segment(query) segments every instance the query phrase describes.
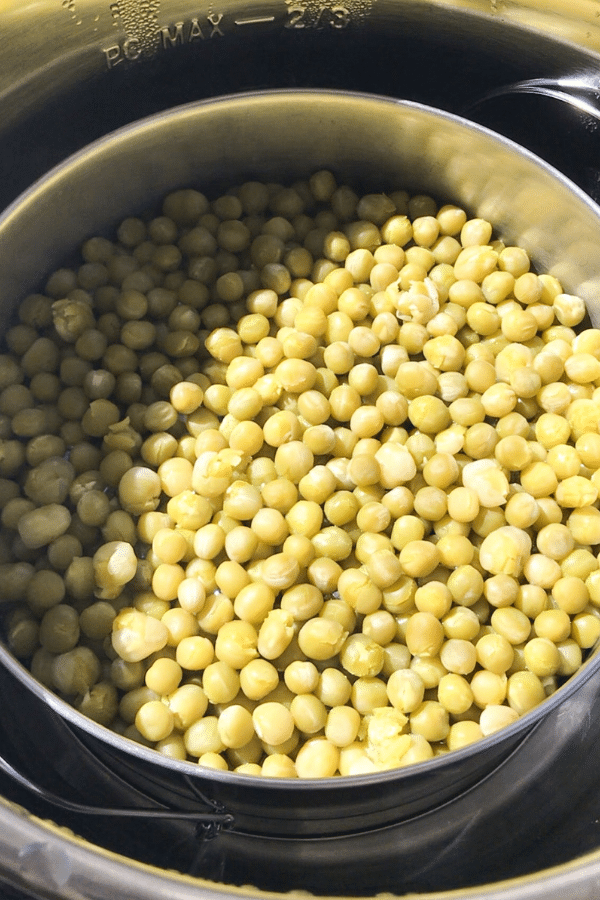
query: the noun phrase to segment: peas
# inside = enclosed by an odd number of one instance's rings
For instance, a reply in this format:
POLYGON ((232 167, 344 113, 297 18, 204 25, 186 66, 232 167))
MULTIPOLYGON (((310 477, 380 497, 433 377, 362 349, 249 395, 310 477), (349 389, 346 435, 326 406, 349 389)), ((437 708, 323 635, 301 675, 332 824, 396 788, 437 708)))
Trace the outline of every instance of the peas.
POLYGON ((600 637, 600 568, 595 550, 600 543, 597 331, 583 327, 584 304, 548 275, 534 273, 526 251, 494 239, 492 224, 455 206, 401 191, 360 195, 324 169, 293 187, 247 182, 212 200, 194 188, 173 191, 150 217, 127 217, 109 237, 85 240, 80 265, 51 274, 42 293, 24 299, 0 360, 0 519, 6 542, 0 573, 0 595, 17 604, 6 628, 10 646, 43 681, 96 721, 133 736, 173 759, 193 759, 207 767, 280 778, 355 775, 420 762, 493 734, 542 702, 550 688, 575 672, 600 637))
POLYGON ((66 506, 60 504, 53 503, 37 507, 25 513, 18 522, 18 533, 25 546, 32 549, 38 549, 50 544, 66 532, 71 522, 72 514, 66 506))

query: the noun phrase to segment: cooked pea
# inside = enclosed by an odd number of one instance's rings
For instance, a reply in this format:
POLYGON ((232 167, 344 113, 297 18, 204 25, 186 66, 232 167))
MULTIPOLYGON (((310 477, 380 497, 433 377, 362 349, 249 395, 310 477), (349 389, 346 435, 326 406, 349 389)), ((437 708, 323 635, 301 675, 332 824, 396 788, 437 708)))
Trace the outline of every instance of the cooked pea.
POLYGON ((323 618, 311 618, 301 628, 298 635, 299 646, 309 659, 324 661, 330 659, 340 652, 347 635, 340 623, 323 618))
POLYGON ((281 745, 292 737, 295 723, 291 712, 283 704, 276 702, 265 702, 257 706, 252 714, 254 726, 256 732, 261 741, 276 746, 281 745))
POLYGON ((472 676, 470 684, 474 702, 479 708, 483 709, 490 705, 499 705, 505 700, 507 687, 507 679, 505 674, 501 674, 484 669, 476 671, 472 676))
POLYGON ((253 720, 251 712, 242 706, 234 704, 226 708, 220 713, 217 726, 218 733, 225 747, 238 749, 244 746, 250 742, 255 733, 253 720))
POLYGON ((94 574, 98 590, 98 596, 102 599, 114 599, 119 595, 124 585, 131 581, 137 571, 137 559, 132 546, 124 541, 114 541, 103 545, 94 553, 93 562, 94 574))
POLYGON ((39 622, 25 607, 15 609, 6 622, 6 637, 8 646, 17 658, 30 658, 39 647, 39 622))
POLYGON ((158 474, 149 468, 141 466, 136 466, 124 473, 119 483, 119 497, 121 504, 125 510, 135 515, 157 508, 161 491, 161 483, 158 474))
POLYGON ((79 617, 77 611, 69 604, 59 603, 46 611, 41 621, 39 636, 41 645, 44 649, 57 654, 63 653, 74 648, 79 640, 79 617))
POLYGON ((116 717, 118 710, 118 693, 114 685, 108 681, 102 680, 93 685, 76 702, 77 709, 83 714, 102 725, 111 726, 116 717))
POLYGON ((102 526, 106 521, 108 517, 110 509, 110 501, 108 497, 104 492, 97 490, 89 490, 79 500, 76 508, 77 514, 83 524, 93 526, 102 526))
POLYGON ((440 679, 437 690, 438 700, 451 715, 461 715, 467 712, 471 708, 474 699, 473 692, 469 683, 463 676, 453 672, 449 672, 440 679))
POLYGON ((113 625, 112 641, 114 649, 125 662, 137 662, 150 656, 154 652, 162 649, 167 645, 168 633, 166 626, 155 618, 132 608, 125 608, 118 613, 113 625))
POLYGON ((546 695, 541 680, 535 673, 527 671, 520 671, 511 675, 508 679, 506 696, 509 706, 513 709, 520 715, 524 714, 535 707, 544 700, 546 695))
POLYGON ((140 707, 135 717, 135 724, 137 729, 142 736, 148 740, 154 742, 163 740, 170 735, 173 729, 174 719, 172 712, 168 707, 159 700, 149 700, 140 707))
POLYGON ((450 726, 449 719, 449 713, 440 702, 431 700, 431 701, 426 700, 410 714, 410 727, 413 734, 420 735, 430 742, 436 742, 442 740, 448 736, 450 726))
POLYGON ((414 656, 436 656, 440 650, 444 637, 444 629, 438 618, 430 612, 417 612, 412 615, 407 623, 405 635, 405 640, 409 649, 414 656))
POLYGON ((281 656, 291 643, 295 633, 293 614, 282 609, 275 609, 268 613, 258 632, 257 645, 258 651, 262 657, 268 660, 276 659, 281 656))
POLYGON ((480 724, 474 721, 466 720, 456 722, 450 726, 447 739, 447 743, 449 750, 458 750, 480 740, 483 734, 480 724))
POLYGON ((108 602, 104 601, 98 601, 89 606, 80 613, 79 620, 79 625, 82 633, 87 637, 93 640, 102 640, 111 635, 113 623, 116 615, 114 607, 108 602))
POLYGON ((19 536, 27 548, 36 549, 49 544, 67 531, 71 522, 71 514, 67 507, 55 503, 51 503, 36 508, 25 513, 19 521, 18 526, 19 536))
POLYGON ((71 695, 83 695, 98 681, 101 669, 99 660, 90 648, 79 646, 56 655, 52 665, 52 679, 57 690, 64 694, 71 695))
POLYGON ((163 695, 171 694, 178 687, 182 677, 182 670, 176 661, 168 657, 160 657, 153 662, 146 672, 145 681, 148 688, 158 694, 163 695))
MULTIPOLYGON (((476 649, 469 639, 462 637, 456 637, 450 636, 440 649, 440 659, 445 668, 452 673, 463 675, 469 674, 475 668, 477 661, 477 656, 476 649)), ((457 629, 449 630, 447 619, 444 624, 446 633, 455 634, 466 634, 464 630, 457 629)))
POLYGON ((497 674, 502 674, 506 672, 512 664, 514 656, 514 652, 510 643, 506 638, 499 634, 490 633, 482 636, 476 643, 476 648, 477 658, 481 665, 486 669, 497 674))
POLYGON ((387 683, 387 695, 392 706, 405 714, 411 713, 419 707, 423 700, 425 688, 424 682, 418 673, 410 669, 397 669, 389 675, 387 683))
POLYGON ((299 694, 310 693, 315 690, 319 682, 319 671, 313 662, 306 660, 297 660, 292 662, 285 668, 284 675, 284 680, 286 685, 292 693, 299 694))
POLYGON ((168 698, 168 706, 174 717, 174 727, 180 731, 185 731, 204 716, 208 706, 208 699, 202 687, 193 683, 189 683, 179 686, 168 698))
POLYGON ((204 692, 211 703, 216 704, 229 703, 237 696, 240 690, 240 676, 238 671, 226 662, 217 660, 208 665, 203 673, 202 684, 204 692))

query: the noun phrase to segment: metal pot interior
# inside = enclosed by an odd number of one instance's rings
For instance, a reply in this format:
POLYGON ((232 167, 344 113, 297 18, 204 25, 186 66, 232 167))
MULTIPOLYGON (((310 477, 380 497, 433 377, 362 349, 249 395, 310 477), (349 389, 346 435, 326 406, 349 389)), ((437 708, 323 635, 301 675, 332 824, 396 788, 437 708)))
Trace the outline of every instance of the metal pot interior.
POLYGON ((339 176, 363 187, 404 183, 438 197, 451 197, 475 214, 489 218, 506 238, 525 247, 539 268, 562 279, 567 289, 589 301, 591 317, 598 283, 595 261, 597 214, 595 203, 561 174, 510 141, 451 114, 420 109, 420 104, 339 91, 301 90, 265 92, 193 103, 152 116, 97 141, 55 168, 7 208, 2 220, 3 252, 12 264, 2 270, 0 285, 6 298, 23 296, 87 234, 108 229, 125 210, 140 213, 175 185, 197 183, 213 191, 250 176, 280 178, 298 177, 320 166, 332 165, 339 176))
POLYGON ((11 174, 0 187, 0 209, 59 161, 97 138, 138 118, 190 101, 246 90, 307 87, 365 91, 417 101, 474 118, 519 141, 556 165, 587 190, 597 187, 597 140, 589 127, 574 120, 560 104, 538 98, 513 97, 475 110, 472 105, 490 91, 525 78, 596 75, 599 26, 591 8, 559 0, 543 10, 534 0, 484 3, 479 0, 369 0, 339 4, 308 2, 290 3, 226 0, 217 5, 179 0, 155 0, 151 3, 98 0, 36 3, 35 11, 15 0, 5 0, 0 15, 6 38, 0 51, 0 169, 11 174))

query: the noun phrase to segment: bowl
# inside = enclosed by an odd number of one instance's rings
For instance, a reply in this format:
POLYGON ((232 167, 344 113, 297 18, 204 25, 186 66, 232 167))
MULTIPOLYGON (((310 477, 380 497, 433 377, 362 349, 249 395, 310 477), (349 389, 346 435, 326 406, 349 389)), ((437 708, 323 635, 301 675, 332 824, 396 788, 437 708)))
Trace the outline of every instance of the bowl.
MULTIPOLYGON (((405 189, 462 205, 471 215, 488 219, 503 239, 527 250, 537 269, 559 278, 565 290, 582 298, 594 323, 599 285, 600 210, 586 195, 555 170, 518 145, 464 119, 420 104, 373 95, 323 90, 276 90, 223 97, 178 107, 120 129, 66 160, 19 197, 0 218, 0 295, 7 320, 20 299, 38 288, 46 274, 62 264, 87 235, 107 233, 121 218, 146 212, 168 192, 190 184, 213 196, 233 184, 255 179, 289 183, 324 168, 333 170, 338 180, 366 191, 405 189)), ((68 781, 83 795, 110 791, 130 806, 195 814, 218 812, 226 817, 220 821, 215 865, 231 879, 258 878, 261 887, 315 889, 314 873, 347 868, 360 843, 377 859, 377 846, 397 846, 397 827, 406 826, 408 838, 401 853, 408 868, 431 849, 432 834, 447 835, 478 802, 476 791, 509 766, 551 767, 552 752, 540 759, 537 739, 549 722, 563 724, 568 710, 581 710, 578 700, 589 695, 600 666, 597 654, 545 701, 508 727, 465 748, 407 768, 356 776, 314 779, 268 779, 209 769, 164 757, 89 720, 38 682, 4 645, 0 657, 9 681, 18 685, 7 701, 7 729, 17 740, 36 741, 19 717, 23 707, 30 707, 58 756, 73 762, 68 781), (302 866, 309 848, 319 851, 311 874, 302 866), (263 864, 260 875, 254 873, 251 861, 259 845, 263 864)), ((177 835, 194 827, 183 815, 180 822, 165 816, 164 827, 177 835)), ((491 803, 482 819, 491 828, 495 808, 491 803)), ((558 804, 548 814, 548 825, 559 812, 558 804)), ((340 875, 339 891, 349 887, 340 875)))

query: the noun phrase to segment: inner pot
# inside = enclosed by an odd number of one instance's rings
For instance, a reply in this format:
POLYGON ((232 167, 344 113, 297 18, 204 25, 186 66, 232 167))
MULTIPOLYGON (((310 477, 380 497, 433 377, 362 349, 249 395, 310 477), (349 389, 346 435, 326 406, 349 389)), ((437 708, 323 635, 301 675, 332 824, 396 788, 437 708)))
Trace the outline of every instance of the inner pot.
MULTIPOLYGON (((7 209, 0 221, 0 293, 7 321, 17 303, 89 236, 108 232, 122 218, 147 211, 172 189, 192 185, 212 196, 233 184, 253 179, 289 182, 329 167, 341 182, 366 190, 405 189, 462 205, 472 215, 488 219, 503 238, 527 250, 538 269, 557 276, 566 290, 584 298, 594 321, 600 278, 597 249, 600 244, 600 214, 594 203, 562 175, 510 141, 455 116, 419 104, 371 95, 313 90, 282 90, 225 97, 179 107, 129 126, 102 139, 55 168, 7 209)), ((490 777, 524 748, 532 745, 532 734, 568 700, 574 702, 600 666, 597 655, 544 703, 504 730, 464 749, 409 768, 355 777, 298 780, 254 778, 170 760, 91 722, 34 680, 5 648, 0 648, 0 660, 13 678, 27 688, 27 702, 66 753, 70 747, 86 748, 98 762, 98 779, 104 778, 107 770, 149 799, 176 809, 201 809, 197 791, 234 816, 229 840, 244 848, 260 837, 302 856, 301 843, 320 839, 321 860, 331 863, 338 857, 340 838, 371 834, 378 841, 375 831, 439 811, 439 822, 452 822, 454 800, 490 777)), ((544 762, 537 755, 528 760, 537 767, 544 762)), ((90 785, 88 771, 80 787, 90 785)), ((282 868, 276 850, 271 855, 282 868)))

